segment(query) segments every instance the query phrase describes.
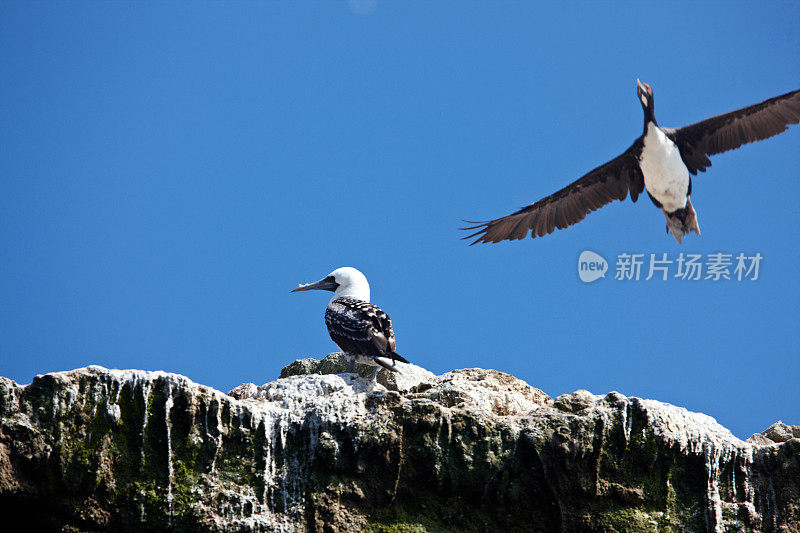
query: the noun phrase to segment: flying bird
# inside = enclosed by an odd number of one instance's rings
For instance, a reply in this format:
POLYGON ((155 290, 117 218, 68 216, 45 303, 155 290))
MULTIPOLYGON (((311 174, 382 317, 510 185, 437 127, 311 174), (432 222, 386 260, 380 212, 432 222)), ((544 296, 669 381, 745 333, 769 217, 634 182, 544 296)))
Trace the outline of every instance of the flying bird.
POLYGON ((295 292, 311 290, 328 290, 334 292, 334 297, 330 300, 325 313, 325 320, 329 334, 350 361, 350 372, 354 372, 354 363, 359 363, 375 366, 371 379, 374 381, 381 367, 397 373, 396 362, 409 363, 406 359, 396 353, 395 337, 390 319, 387 314, 374 304, 370 303, 370 289, 366 277, 357 269, 350 267, 340 267, 318 282, 298 286, 290 292, 295 292))
POLYGON ((624 200, 629 193, 634 203, 645 188, 653 203, 664 213, 668 230, 680 244, 686 234, 693 231, 700 235, 696 212, 690 200, 692 185, 691 176, 712 166, 708 156, 734 149, 744 144, 765 139, 786 131, 789 125, 800 122, 800 90, 796 90, 735 111, 715 116, 694 124, 680 128, 660 127, 655 119, 653 91, 649 85, 637 80, 637 94, 644 112, 644 132, 623 154, 591 171, 573 183, 553 194, 507 216, 486 222, 468 222, 476 225, 460 229, 477 231, 464 239, 476 238, 472 243, 494 243, 504 240, 522 239, 530 232, 533 239, 570 226, 584 219, 587 214, 615 200, 624 200))

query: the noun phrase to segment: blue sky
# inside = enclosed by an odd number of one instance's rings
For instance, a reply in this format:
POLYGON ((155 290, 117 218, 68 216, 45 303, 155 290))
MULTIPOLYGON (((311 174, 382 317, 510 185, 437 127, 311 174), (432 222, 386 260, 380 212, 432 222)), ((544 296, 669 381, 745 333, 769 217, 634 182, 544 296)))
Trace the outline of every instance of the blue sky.
POLYGON ((173 371, 224 391, 244 382, 265 383, 293 359, 335 351, 322 321, 329 293, 288 293, 297 283, 317 280, 338 266, 356 266, 370 279, 373 300, 392 316, 400 354, 436 373, 476 366, 505 370, 554 396, 581 388, 657 399, 709 414, 743 439, 778 419, 800 425, 800 170, 800 129, 713 158, 710 171, 695 178, 692 198, 703 235, 688 237, 680 247, 665 231, 663 217, 647 198, 608 205, 579 224, 541 239, 469 247, 460 239, 460 220, 496 218, 549 194, 625 150, 642 131, 642 111, 635 92, 637 76, 652 85, 660 125, 680 126, 800 87, 800 3, 665 3, 379 2, 372 9, 356 10, 346 2, 194 3, 0 2, 0 362, 0 374, 27 384, 35 374, 91 365, 173 371), (583 249, 597 252, 614 264, 618 253, 760 253, 763 257, 758 281, 615 281, 612 275, 587 285, 578 280, 576 262, 583 249))

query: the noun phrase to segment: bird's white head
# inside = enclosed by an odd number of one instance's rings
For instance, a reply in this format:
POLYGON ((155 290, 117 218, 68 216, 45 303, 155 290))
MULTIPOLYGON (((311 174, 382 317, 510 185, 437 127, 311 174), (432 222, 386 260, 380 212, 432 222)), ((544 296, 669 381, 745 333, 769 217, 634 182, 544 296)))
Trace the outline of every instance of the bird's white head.
POLYGON ((340 267, 321 280, 295 288, 291 292, 311 290, 328 290, 333 291, 336 297, 343 296, 349 296, 364 301, 369 302, 370 298, 370 290, 368 282, 365 276, 358 270, 352 267, 340 267))

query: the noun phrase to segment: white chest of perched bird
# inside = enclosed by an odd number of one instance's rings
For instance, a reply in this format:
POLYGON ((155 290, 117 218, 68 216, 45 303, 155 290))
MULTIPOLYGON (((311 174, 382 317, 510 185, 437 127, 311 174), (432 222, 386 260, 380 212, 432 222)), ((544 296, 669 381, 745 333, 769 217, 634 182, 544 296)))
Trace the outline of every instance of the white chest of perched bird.
POLYGON ((334 292, 334 296, 330 301, 325 313, 326 326, 332 339, 351 361, 350 369, 351 373, 355 362, 378 367, 373 374, 374 380, 380 367, 397 372, 396 362, 409 363, 406 359, 395 352, 395 338, 390 319, 378 306, 369 302, 370 292, 368 283, 364 275, 353 267, 341 267, 319 281, 298 287, 291 292, 311 290, 329 290, 334 292))
POLYGON ((664 210, 670 213, 685 208, 689 185, 689 172, 681 157, 678 147, 655 123, 650 122, 647 127, 647 132, 643 138, 643 148, 639 158, 641 168, 644 178, 644 185, 647 190, 662 206, 664 210))

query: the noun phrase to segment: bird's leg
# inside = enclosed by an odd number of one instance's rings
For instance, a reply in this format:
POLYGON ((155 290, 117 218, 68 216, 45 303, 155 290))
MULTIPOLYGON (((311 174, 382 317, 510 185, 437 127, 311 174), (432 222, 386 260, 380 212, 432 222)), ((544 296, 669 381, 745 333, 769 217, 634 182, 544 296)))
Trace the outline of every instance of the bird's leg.
POLYGON ((380 367, 374 367, 372 375, 370 379, 370 381, 374 383, 376 381, 377 375, 380 369, 380 367))
POLYGON ((350 360, 348 373, 355 373, 355 358, 351 358, 350 360))

